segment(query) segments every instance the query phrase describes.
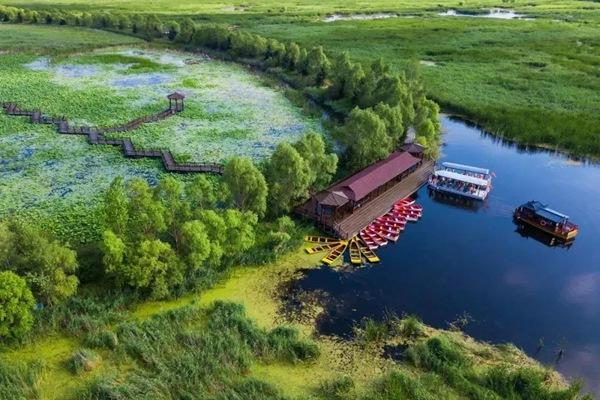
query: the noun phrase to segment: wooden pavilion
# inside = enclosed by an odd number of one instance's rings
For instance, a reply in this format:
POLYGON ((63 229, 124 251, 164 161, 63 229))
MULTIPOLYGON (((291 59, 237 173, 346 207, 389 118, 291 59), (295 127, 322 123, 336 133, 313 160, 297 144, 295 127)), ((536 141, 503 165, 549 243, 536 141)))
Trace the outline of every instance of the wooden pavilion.
POLYGON ((175 92, 168 95, 167 98, 169 101, 169 109, 178 112, 180 112, 184 110, 184 103, 185 95, 179 92, 175 92))

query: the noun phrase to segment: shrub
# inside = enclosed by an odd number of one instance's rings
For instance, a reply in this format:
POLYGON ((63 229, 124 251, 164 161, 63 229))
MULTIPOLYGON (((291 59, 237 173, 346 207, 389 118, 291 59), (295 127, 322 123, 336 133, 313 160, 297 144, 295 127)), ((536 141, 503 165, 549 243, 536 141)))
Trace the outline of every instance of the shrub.
POLYGON ((79 349, 72 355, 68 361, 67 365, 69 370, 74 374, 78 375, 84 372, 88 372, 94 369, 100 357, 92 351, 87 349, 79 349))
POLYGON ((351 395, 355 386, 354 382, 351 377, 347 376, 343 376, 336 379, 322 383, 320 386, 319 391, 320 396, 326 399, 331 400, 345 400, 355 397, 351 395))
POLYGON ((365 343, 369 344, 372 343, 380 343, 387 338, 390 334, 390 327, 387 321, 377 321, 373 319, 369 318, 365 318, 362 322, 362 327, 358 328, 355 330, 358 338, 365 343))

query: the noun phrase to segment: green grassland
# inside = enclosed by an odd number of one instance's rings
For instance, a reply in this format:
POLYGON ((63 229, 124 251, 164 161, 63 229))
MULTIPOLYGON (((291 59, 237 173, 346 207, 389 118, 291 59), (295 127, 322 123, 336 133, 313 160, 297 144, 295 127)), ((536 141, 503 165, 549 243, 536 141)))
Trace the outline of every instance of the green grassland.
MULTIPOLYGON (((407 64, 425 62, 421 67, 428 95, 442 104, 448 111, 460 114, 499 135, 526 143, 540 144, 570 151, 578 155, 600 155, 600 120, 596 111, 600 103, 598 66, 600 62, 599 49, 600 2, 563 0, 535 2, 517 0, 513 2, 491 1, 400 1, 349 2, 304 0, 291 2, 266 1, 241 3, 188 1, 174 4, 158 1, 142 8, 146 12, 170 14, 175 18, 190 16, 200 22, 213 21, 231 24, 271 37, 298 42, 305 45, 322 45, 332 53, 348 51, 354 59, 367 63, 379 56, 398 68, 404 68, 407 64), (535 20, 501 20, 489 18, 457 17, 441 17, 438 13, 452 8, 472 14, 484 13, 491 7, 511 8, 535 20), (323 16, 337 12, 391 12, 398 13, 401 17, 382 20, 322 22, 323 16)), ((65 2, 35 0, 30 2, 8 1, 13 5, 38 8, 62 7, 73 10, 93 10, 104 9, 129 12, 140 8, 135 1, 65 2)))
MULTIPOLYGON (((136 130, 112 135, 131 137, 136 146, 144 148, 168 148, 178 160, 200 162, 221 162, 234 155, 246 155, 260 161, 268 156, 281 140, 294 141, 308 131, 323 131, 319 119, 307 115, 286 98, 284 90, 237 65, 174 51, 125 47, 107 50, 39 56, 31 53, 7 54, 0 56, 0 100, 13 101, 24 109, 40 109, 50 116, 65 116, 74 123, 103 126, 123 123, 137 117, 165 109, 168 105, 165 95, 177 89, 187 94, 185 111, 171 118, 143 126, 136 130), (186 64, 185 60, 195 60, 193 64, 186 64)), ((73 243, 89 242, 99 236, 99 200, 114 177, 142 177, 154 184, 165 173, 159 161, 144 159, 125 159, 120 149, 109 146, 90 146, 83 136, 59 135, 52 126, 30 124, 24 117, 10 117, 1 112, 0 117, 0 144, 2 151, 0 170, 0 217, 14 213, 28 217, 73 243)), ((127 37, 110 34, 105 34, 116 38, 114 45, 126 42, 127 37)), ((34 46, 45 42, 42 36, 32 40, 34 46)), ((100 33, 99 45, 111 43, 100 33)), ((94 35, 80 40, 93 44, 94 35)), ((189 179, 180 175, 177 179, 189 179)))
POLYGON ((273 0, 249 1, 244 2, 220 0, 190 0, 174 3, 167 0, 157 0, 150 2, 144 2, 142 7, 139 0, 99 0, 92 3, 84 0, 4 0, 2 4, 17 7, 47 9, 57 8, 73 10, 88 10, 144 12, 171 14, 224 14, 229 16, 237 14, 287 14, 320 15, 336 12, 373 12, 382 11, 405 12, 425 12, 446 7, 474 10, 489 7, 509 7, 522 11, 547 14, 568 12, 586 16, 592 10, 598 10, 598 5, 591 1, 559 0, 548 0, 541 2, 533 2, 526 0, 517 0, 509 2, 504 2, 500 0, 473 0, 451 1, 422 0, 418 1, 404 0, 400 1, 390 0, 361 1, 353 0, 326 0, 322 1, 308 0, 281 1, 273 0))
MULTIPOLYGON (((452 399, 574 399, 576 389, 565 392, 566 383, 554 370, 543 367, 512 346, 479 343, 457 331, 434 330, 413 319, 365 322, 353 341, 318 336, 313 329, 321 307, 308 301, 301 305, 308 318, 289 327, 280 297, 284 286, 306 269, 316 267, 319 256, 309 256, 299 248, 267 265, 236 267, 218 284, 208 290, 162 301, 143 301, 129 291, 111 290, 95 285, 82 285, 77 295, 63 306, 45 309, 32 335, 22 343, 0 346, 0 397, 10 399, 168 399, 172 398, 239 399, 452 399), (383 355, 385 346, 407 348, 402 359, 395 361, 383 355)), ((0 30, 11 31, 12 41, 0 36, 0 49, 10 53, 0 55, 0 98, 9 97, 29 107, 39 107, 51 114, 65 114, 79 122, 107 124, 128 120, 134 115, 159 110, 167 90, 181 89, 200 97, 217 88, 226 94, 222 80, 250 86, 240 95, 249 105, 232 104, 232 97, 214 98, 216 102, 234 109, 217 110, 212 121, 204 101, 199 101, 171 122, 138 132, 137 144, 177 145, 181 126, 194 121, 218 122, 216 129, 226 131, 223 124, 242 108, 254 106, 249 91, 260 101, 265 95, 276 109, 256 110, 257 119, 278 112, 270 120, 292 126, 307 118, 285 102, 283 92, 238 66, 213 61, 209 66, 189 66, 179 53, 143 47, 137 39, 88 30, 59 27, 0 26, 0 30), (111 81, 157 75, 173 77, 154 91, 146 85, 129 90, 111 87, 111 81), (51 52, 53 42, 65 43, 60 52, 41 57, 38 53, 51 52), (92 52, 88 49, 111 45, 128 46, 92 52), (187 67, 199 69, 193 77, 179 71, 187 67), (23 37, 23 43, 13 47, 18 37, 23 37)), ((88 211, 114 176, 141 176, 152 182, 162 174, 159 164, 146 160, 125 160, 115 148, 90 148, 83 138, 59 136, 51 127, 31 125, 23 119, 0 115, 2 158, 0 166, 0 212, 11 213, 16 208, 36 210, 29 218, 44 224, 43 215, 50 215, 49 224, 64 236, 85 240, 94 231, 99 217, 88 211)), ((383 45, 400 20, 325 25, 305 16, 290 19, 302 24, 281 25, 285 16, 264 25, 256 24, 264 15, 256 19, 241 17, 236 21, 247 28, 308 43, 320 40, 333 52, 356 46, 356 58, 367 61, 375 56, 359 33, 381 25, 383 32, 369 34, 374 47, 383 45)), ((476 64, 441 43, 443 32, 428 38, 439 43, 412 47, 412 56, 392 61, 400 68, 411 58, 439 63, 423 69, 431 93, 436 71, 454 63, 476 64), (425 53, 424 47, 436 48, 438 53, 425 53)), ((315 13, 340 7, 360 7, 360 3, 326 2, 321 5, 303 1, 284 6, 301 13, 315 13)), ((181 3, 171 9, 175 13, 217 10, 231 5, 207 2, 181 3)), ((95 2, 93 6, 133 10, 142 6, 137 2, 95 2)), ((447 25, 448 31, 476 22, 432 17, 428 21, 447 25)), ((268 2, 256 7, 257 14, 281 8, 281 3, 268 2)), ((491 36, 501 35, 501 24, 515 21, 490 22, 491 36)), ((51 7, 90 7, 88 3, 53 3, 51 7)), ((372 10, 393 6, 389 0, 371 3, 372 10)), ((167 4, 160 1, 143 6, 144 10, 158 10, 167 4)), ((412 35, 426 35, 411 19, 412 35)), ((403 2, 394 5, 408 10, 412 3, 403 2)), ((231 129, 231 137, 240 138, 239 129, 231 129)), ((463 94, 464 86, 448 86, 463 94)), ((422 8, 437 7, 434 3, 424 2, 422 8)), ((467 2, 468 6, 495 4, 467 2)), ((459 48, 467 38, 456 38, 459 48)), ((299 228, 295 240, 306 232, 299 228)), ((499 86, 490 77, 489 86, 499 86)), ((465 72, 457 66, 454 74, 465 72)), ((507 56, 502 52, 494 60, 507 56)))
POLYGON ((86 29, 79 29, 70 27, 48 26, 38 26, 8 25, 0 24, 0 50, 5 52, 32 51, 39 53, 47 53, 67 52, 77 50, 81 51, 86 49, 90 49, 108 46, 135 44, 143 43, 140 39, 98 30, 86 29))
MULTIPOLYGON (((180 398, 307 399, 321 400, 350 399, 467 399, 473 393, 487 394, 492 399, 506 398, 499 388, 526 383, 530 378, 508 379, 492 391, 486 388, 493 384, 492 373, 508 375, 519 368, 555 390, 564 387, 563 379, 554 372, 543 368, 512 346, 495 346, 479 343, 457 331, 434 330, 417 322, 415 331, 401 330, 381 334, 382 324, 357 332, 357 340, 344 341, 326 337, 314 337, 314 319, 310 318, 289 328, 281 328, 282 319, 279 296, 280 285, 297 275, 299 269, 316 265, 318 257, 306 255, 299 249, 269 265, 234 269, 230 277, 220 284, 198 295, 190 295, 174 300, 134 303, 117 294, 103 300, 88 293, 86 298, 75 299, 69 309, 55 310, 48 323, 60 326, 59 332, 42 334, 21 345, 0 353, 0 378, 12 374, 2 394, 22 392, 23 387, 34 394, 28 398, 55 400, 120 398, 140 399, 152 392, 153 399, 173 398, 173 394, 193 393, 197 396, 180 398), (68 367, 75 353, 82 351, 96 356, 87 370, 74 372, 68 367), (397 362, 382 355, 386 346, 409 346, 406 361, 397 362), (436 363, 435 367, 426 363, 428 359, 436 363), (442 346, 431 353, 428 348, 442 346), (231 304, 241 304, 242 309, 231 304)), ((527 388, 530 396, 542 395, 546 390, 533 385, 527 388)), ((571 397, 559 397, 513 397, 526 399, 571 397)))
POLYGON ((600 106, 600 76, 598 68, 600 61, 598 27, 551 21, 485 20, 474 18, 432 17, 428 18, 394 19, 371 21, 347 21, 331 23, 312 23, 300 25, 272 24, 255 25, 252 29, 264 35, 311 45, 321 44, 338 52, 347 51, 357 59, 367 63, 377 54, 398 68, 405 68, 409 62, 418 62, 429 95, 449 111, 458 113, 484 126, 494 133, 529 143, 543 143, 571 150, 580 154, 600 152, 600 117, 596 111, 600 106))

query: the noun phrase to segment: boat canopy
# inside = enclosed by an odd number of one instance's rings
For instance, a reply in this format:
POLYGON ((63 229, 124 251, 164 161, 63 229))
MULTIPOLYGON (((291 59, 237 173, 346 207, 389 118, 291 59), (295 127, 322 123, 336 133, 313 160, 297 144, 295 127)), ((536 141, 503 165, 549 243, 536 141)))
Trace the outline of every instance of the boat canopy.
POLYGON ((561 213, 548 207, 544 204, 540 202, 536 201, 531 201, 527 203, 526 202, 525 206, 531 209, 535 212, 540 216, 556 223, 563 223, 569 219, 569 216, 561 213))
POLYGON ((468 183, 486 187, 489 183, 488 181, 480 178, 469 176, 446 170, 438 170, 434 172, 436 176, 447 178, 468 183))
POLYGON ((445 168, 449 168, 470 172, 482 174, 489 175, 489 169, 482 168, 471 166, 456 163, 448 162, 443 162, 442 164, 445 168))

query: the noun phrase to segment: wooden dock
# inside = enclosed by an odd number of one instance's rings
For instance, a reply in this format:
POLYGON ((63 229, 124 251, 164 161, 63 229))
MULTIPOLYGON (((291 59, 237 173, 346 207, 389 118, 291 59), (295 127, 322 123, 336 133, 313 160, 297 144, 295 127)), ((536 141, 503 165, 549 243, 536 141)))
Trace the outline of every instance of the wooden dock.
POLYGON ((419 167, 403 179, 358 208, 354 209, 352 213, 336 219, 324 219, 318 220, 318 216, 314 212, 315 206, 315 202, 314 198, 309 201, 297 209, 298 214, 316 221, 321 228, 343 239, 347 240, 357 235, 361 230, 367 226, 377 218, 387 213, 398 200, 408 197, 413 194, 428 181, 429 176, 433 173, 434 167, 434 162, 426 159, 419 167))
POLYGON ((66 118, 55 118, 44 115, 40 110, 22 110, 14 102, 6 102, 1 104, 6 114, 13 116, 25 116, 30 118, 31 123, 55 125, 59 134, 87 136, 88 143, 92 145, 108 145, 121 147, 125 157, 132 158, 157 158, 161 160, 165 169, 170 172, 185 173, 206 173, 223 174, 224 165, 216 163, 177 163, 169 149, 146 149, 136 148, 130 138, 114 139, 107 139, 103 134, 117 132, 123 132, 135 129, 144 124, 154 122, 171 117, 183 109, 178 106, 169 108, 154 114, 140 117, 120 125, 106 127, 84 126, 71 126, 66 118))

